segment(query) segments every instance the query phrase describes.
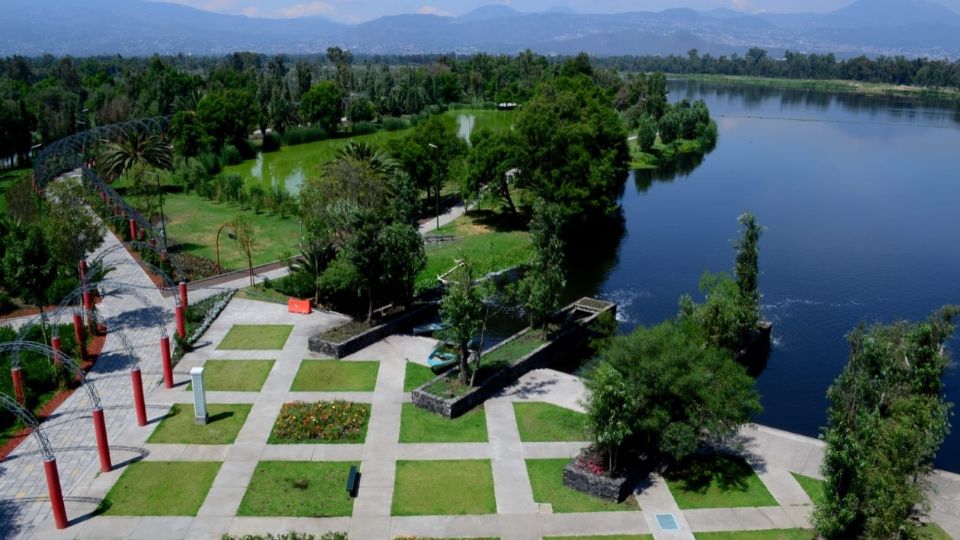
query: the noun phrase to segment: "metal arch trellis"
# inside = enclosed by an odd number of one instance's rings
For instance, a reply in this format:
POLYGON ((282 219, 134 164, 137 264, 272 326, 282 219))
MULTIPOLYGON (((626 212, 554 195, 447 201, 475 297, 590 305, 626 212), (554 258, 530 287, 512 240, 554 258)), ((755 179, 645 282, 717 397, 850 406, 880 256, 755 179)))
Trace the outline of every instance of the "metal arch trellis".
POLYGON ((54 459, 53 450, 49 440, 41 427, 41 424, 31 412, 22 406, 13 398, 4 393, 0 392, 0 406, 2 406, 19 418, 22 422, 30 428, 40 447, 45 461, 49 461, 54 459))
POLYGON ((100 397, 93 382, 87 378, 84 371, 74 359, 43 344, 30 341, 14 341, 10 342, 0 343, 0 353, 8 352, 16 355, 14 360, 18 360, 19 355, 18 353, 24 350, 44 354, 58 361, 80 380, 81 384, 86 391, 95 409, 102 408, 100 397))

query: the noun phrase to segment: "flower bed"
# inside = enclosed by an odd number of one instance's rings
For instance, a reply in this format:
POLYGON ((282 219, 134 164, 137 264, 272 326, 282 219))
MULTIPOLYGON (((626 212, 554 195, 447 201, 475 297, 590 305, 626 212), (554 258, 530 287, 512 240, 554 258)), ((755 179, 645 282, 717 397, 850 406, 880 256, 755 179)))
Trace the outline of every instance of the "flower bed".
POLYGON ((283 405, 272 430, 268 442, 272 444, 309 443, 360 443, 364 441, 371 408, 369 404, 365 404, 342 401, 322 401, 318 402, 299 402, 287 403, 283 405))

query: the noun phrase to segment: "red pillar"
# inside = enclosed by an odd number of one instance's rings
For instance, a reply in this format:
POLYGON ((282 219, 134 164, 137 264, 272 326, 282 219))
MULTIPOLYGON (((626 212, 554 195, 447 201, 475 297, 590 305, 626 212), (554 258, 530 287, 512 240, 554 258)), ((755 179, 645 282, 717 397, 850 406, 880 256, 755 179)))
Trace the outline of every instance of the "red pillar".
POLYGON ((136 241, 138 239, 137 226, 136 221, 132 217, 129 221, 130 236, 132 241, 136 241))
POLYGON ((141 371, 138 367, 131 370, 131 379, 133 387, 133 391, 134 403, 137 420, 138 425, 142 427, 147 424, 144 395, 142 382, 141 371))
POLYGON ((176 329, 178 336, 182 339, 186 339, 185 312, 185 308, 182 306, 176 306, 176 329))
POLYGON ((78 267, 80 279, 82 284, 86 284, 86 280, 88 267, 86 260, 81 259, 78 263, 78 267))
MULTIPOLYGON (((92 293, 89 289, 82 292, 82 297, 84 309, 87 314, 91 313, 93 308, 93 304, 92 293)), ((92 320, 87 322, 92 324, 92 320)))
POLYGON ((185 282, 181 281, 178 285, 181 306, 185 309, 189 306, 188 301, 187 286, 185 282))
POLYGON ((73 320, 76 340, 78 344, 79 354, 80 358, 78 359, 82 362, 86 360, 85 336, 85 332, 81 315, 78 313, 73 313, 73 320))
POLYGON ((173 388, 173 380, 172 365, 170 351, 170 344, 168 336, 162 336, 160 342, 162 366, 164 382, 166 388, 173 388))
POLYGON ((20 367, 13 367, 11 370, 12 381, 14 389, 15 398, 21 405, 25 405, 25 396, 23 387, 22 374, 20 367))
POLYGON ((61 347, 61 339, 58 335, 51 338, 51 348, 55 351, 54 360, 54 365, 60 365, 60 355, 62 354, 61 347))
POLYGON ((44 468, 46 477, 47 485, 56 527, 58 529, 62 529, 67 528, 68 524, 60 482, 57 465, 54 458, 49 460, 44 460, 44 468))
POLYGON ((97 445, 100 463, 101 472, 109 472, 113 469, 109 450, 104 414, 102 408, 98 408, 94 409, 92 414, 97 445))

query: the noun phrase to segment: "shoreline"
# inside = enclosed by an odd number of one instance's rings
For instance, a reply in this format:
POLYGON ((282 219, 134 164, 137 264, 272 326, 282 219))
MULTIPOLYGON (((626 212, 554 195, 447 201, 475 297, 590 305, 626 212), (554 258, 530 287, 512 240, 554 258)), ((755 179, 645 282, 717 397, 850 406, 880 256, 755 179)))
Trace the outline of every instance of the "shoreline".
POLYGON ((667 73, 667 80, 679 80, 734 84, 746 86, 754 86, 775 88, 830 92, 864 95, 895 96, 942 99, 960 101, 960 90, 945 88, 930 88, 926 87, 865 82, 839 79, 802 79, 706 74, 677 74, 667 73))

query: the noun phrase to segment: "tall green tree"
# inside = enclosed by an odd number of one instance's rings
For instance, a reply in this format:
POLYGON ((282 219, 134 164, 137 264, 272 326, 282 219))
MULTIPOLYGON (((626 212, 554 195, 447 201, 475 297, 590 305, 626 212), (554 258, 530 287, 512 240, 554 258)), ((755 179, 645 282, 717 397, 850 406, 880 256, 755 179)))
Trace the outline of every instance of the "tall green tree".
POLYGON ((588 380, 589 397, 587 401, 588 421, 597 447, 608 457, 610 469, 617 469, 616 457, 628 448, 652 457, 663 456, 679 460, 702 447, 717 447, 727 443, 743 424, 762 409, 754 382, 742 366, 731 360, 730 353, 707 344, 700 329, 689 322, 668 321, 652 327, 640 327, 630 334, 614 338, 601 356, 602 361, 595 376, 588 380))
POLYGON ((762 234, 762 228, 752 213, 745 212, 737 219, 742 228, 739 239, 735 241, 736 254, 734 271, 744 312, 749 314, 751 320, 746 322, 754 327, 760 320, 759 263, 759 241, 762 234))
POLYGON ((454 162, 466 153, 467 145, 457 134, 453 127, 445 123, 438 117, 434 116, 419 123, 410 135, 393 143, 390 149, 391 153, 400 165, 421 189, 425 190, 429 199, 432 191, 434 197, 446 180, 454 162))
POLYGON ((851 352, 847 366, 828 391, 827 426, 823 432, 826 448, 821 469, 825 479, 824 497, 817 505, 813 519, 817 532, 826 539, 855 538, 896 539, 917 537, 917 513, 925 508, 933 460, 949 429, 949 413, 952 406, 944 397, 942 379, 950 360, 942 347, 955 331, 954 321, 960 314, 960 306, 949 306, 937 311, 926 321, 919 323, 901 322, 889 325, 859 326, 849 336, 851 352))
POLYGON ((86 205, 87 193, 80 182, 69 178, 65 178, 49 184, 45 191, 46 204, 43 225, 49 247, 57 264, 62 268, 74 268, 78 261, 84 258, 100 246, 106 233, 103 223, 86 205))
POLYGON ((544 340, 547 336, 550 316, 560 307, 561 296, 566 283, 564 265, 564 244, 560 236, 563 225, 561 210, 556 206, 538 200, 534 208, 534 214, 530 226, 530 237, 534 253, 530 267, 521 285, 524 297, 524 306, 530 317, 531 326, 542 329, 544 340))
POLYGON ((505 205, 512 214, 517 214, 517 209, 511 194, 511 184, 521 173, 519 166, 522 158, 520 154, 521 142, 516 133, 511 130, 498 133, 487 129, 480 129, 472 135, 472 147, 469 153, 465 192, 472 196, 479 196, 482 190, 488 189, 505 205))
POLYGON ((32 305, 42 306, 51 300, 55 302, 61 300, 48 298, 49 289, 56 277, 57 272, 42 230, 36 225, 29 225, 14 224, 3 238, 4 248, 0 264, 2 271, 2 285, 9 291, 32 305))
POLYGON ((469 342, 480 333, 484 320, 485 309, 483 304, 480 286, 477 282, 471 262, 467 258, 462 258, 456 270, 449 275, 440 306, 440 317, 446 327, 444 334, 446 338, 453 342, 457 350, 458 368, 458 381, 464 385, 469 384, 471 377, 469 361, 469 342))
POLYGON ((256 122, 257 116, 257 108, 253 94, 249 91, 244 89, 226 89, 213 91, 204 96, 197 105, 197 115, 206 132, 212 137, 216 148, 221 148, 226 143, 237 144, 246 140, 256 122))
POLYGON ((343 94, 332 81, 322 81, 303 94, 300 99, 300 109, 303 120, 313 124, 317 124, 331 132, 335 131, 340 122, 343 111, 343 94))

